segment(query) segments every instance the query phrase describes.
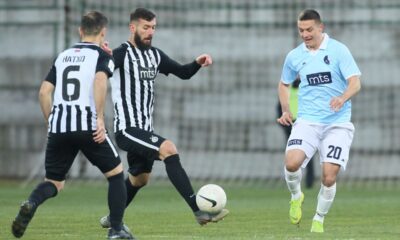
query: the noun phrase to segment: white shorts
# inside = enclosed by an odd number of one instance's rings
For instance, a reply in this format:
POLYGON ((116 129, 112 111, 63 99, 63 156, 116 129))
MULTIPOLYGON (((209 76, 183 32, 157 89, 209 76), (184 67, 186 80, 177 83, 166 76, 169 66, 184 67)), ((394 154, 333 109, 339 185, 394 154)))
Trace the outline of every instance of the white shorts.
POLYGON ((287 143, 286 151, 293 149, 299 149, 305 152, 306 158, 302 165, 303 169, 308 163, 318 149, 320 159, 320 163, 325 162, 335 163, 341 166, 344 171, 348 161, 350 147, 353 139, 354 131, 354 125, 350 122, 345 123, 327 124, 313 123, 299 119, 293 125, 292 131, 287 143))

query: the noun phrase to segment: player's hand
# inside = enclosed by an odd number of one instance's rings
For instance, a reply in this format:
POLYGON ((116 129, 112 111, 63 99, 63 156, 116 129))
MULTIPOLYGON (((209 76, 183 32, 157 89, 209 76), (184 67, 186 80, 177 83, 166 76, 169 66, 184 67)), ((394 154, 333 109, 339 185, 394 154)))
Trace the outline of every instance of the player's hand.
POLYGON ((293 117, 291 112, 283 112, 280 118, 276 119, 278 120, 276 121, 282 125, 287 126, 293 125, 293 117))
POLYGON ((102 143, 106 138, 106 131, 104 123, 104 120, 101 118, 97 118, 97 128, 95 132, 93 134, 93 140, 98 143, 102 143))
POLYGON ((101 44, 101 48, 107 53, 110 55, 112 55, 112 50, 109 46, 109 42, 107 41, 106 41, 101 44))
POLYGON ((340 97, 333 97, 330 102, 330 107, 333 111, 338 112, 342 107, 345 102, 345 101, 342 97, 338 96, 340 97))
POLYGON ((212 64, 212 59, 210 55, 206 54, 203 54, 201 55, 196 58, 196 62, 200 65, 202 66, 200 67, 206 67, 212 64))

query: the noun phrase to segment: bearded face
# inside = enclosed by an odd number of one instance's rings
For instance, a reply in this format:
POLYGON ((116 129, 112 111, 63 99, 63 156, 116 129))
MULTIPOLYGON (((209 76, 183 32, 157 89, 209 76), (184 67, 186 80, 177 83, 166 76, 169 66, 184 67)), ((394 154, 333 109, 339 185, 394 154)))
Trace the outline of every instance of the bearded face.
POLYGON ((152 36, 147 36, 149 37, 144 38, 138 34, 135 34, 134 37, 134 41, 137 47, 142 50, 146 50, 150 48, 151 46, 152 36))
POLYGON ((149 21, 142 19, 140 19, 131 23, 131 30, 133 37, 133 39, 131 39, 139 49, 144 50, 145 50, 149 49, 152 45, 152 39, 155 32, 156 23, 156 19, 154 18, 153 20, 149 21))

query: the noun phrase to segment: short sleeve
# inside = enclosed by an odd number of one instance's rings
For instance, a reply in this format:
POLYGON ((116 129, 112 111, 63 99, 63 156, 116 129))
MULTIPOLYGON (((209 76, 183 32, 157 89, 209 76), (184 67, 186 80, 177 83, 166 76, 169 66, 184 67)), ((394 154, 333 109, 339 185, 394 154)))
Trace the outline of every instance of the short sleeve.
POLYGON ((341 72, 345 79, 347 79, 353 76, 360 75, 361 75, 361 73, 351 53, 347 47, 343 45, 343 48, 342 48, 340 57, 339 68, 341 72))
POLYGON ((53 65, 50 70, 45 79, 45 81, 47 81, 51 83, 55 86, 56 84, 56 68, 54 64, 53 65))
POLYGON ((290 84, 295 81, 296 78, 298 73, 293 69, 290 58, 290 52, 286 57, 283 67, 281 77, 281 81, 285 84, 290 84))
POLYGON ((96 73, 101 71, 106 73, 108 77, 110 77, 114 74, 113 73, 115 67, 114 60, 111 56, 104 52, 100 52, 100 56, 99 56, 96 68, 96 73))

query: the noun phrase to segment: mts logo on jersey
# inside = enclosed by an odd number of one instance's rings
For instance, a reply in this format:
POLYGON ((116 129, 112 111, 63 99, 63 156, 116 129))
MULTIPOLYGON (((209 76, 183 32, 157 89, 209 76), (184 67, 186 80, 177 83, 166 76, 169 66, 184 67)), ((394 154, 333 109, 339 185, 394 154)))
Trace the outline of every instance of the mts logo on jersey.
POLYGON ((139 67, 140 80, 147 81, 153 81, 155 78, 157 74, 157 72, 155 68, 153 67, 147 68, 140 66, 139 67))
POLYGON ((327 84, 332 83, 331 73, 329 72, 321 72, 319 73, 318 73, 306 75, 307 80, 310 86, 311 85, 316 85, 327 84))

